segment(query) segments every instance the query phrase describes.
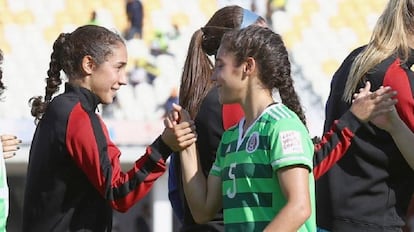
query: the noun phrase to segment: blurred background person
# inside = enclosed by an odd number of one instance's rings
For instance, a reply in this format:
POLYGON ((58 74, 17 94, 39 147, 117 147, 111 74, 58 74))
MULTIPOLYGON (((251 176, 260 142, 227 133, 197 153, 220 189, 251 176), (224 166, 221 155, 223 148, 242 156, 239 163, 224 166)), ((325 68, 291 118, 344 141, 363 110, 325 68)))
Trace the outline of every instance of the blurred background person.
POLYGON ((139 0, 127 0, 126 5, 126 12, 129 24, 129 26, 125 34, 125 39, 129 40, 135 37, 136 35, 136 37, 141 39, 143 35, 143 24, 144 16, 143 5, 141 1, 139 0))

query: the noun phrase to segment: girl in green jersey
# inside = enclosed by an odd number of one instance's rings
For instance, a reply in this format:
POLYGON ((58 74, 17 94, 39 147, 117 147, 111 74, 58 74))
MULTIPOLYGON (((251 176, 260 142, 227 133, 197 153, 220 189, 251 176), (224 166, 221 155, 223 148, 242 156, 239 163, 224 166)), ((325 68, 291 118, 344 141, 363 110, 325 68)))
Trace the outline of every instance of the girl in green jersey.
MULTIPOLYGON (((236 126, 230 128, 223 134, 216 158, 207 180, 202 173, 196 147, 192 146, 182 152, 181 157, 182 175, 185 195, 192 214, 197 223, 203 223, 213 218, 215 213, 222 207, 224 211, 224 222, 226 231, 316 231, 314 208, 314 181, 312 173, 313 168, 312 159, 314 150, 305 125, 305 118, 290 76, 290 65, 286 49, 280 36, 268 29, 255 26, 251 26, 245 29, 226 33, 217 54, 213 77, 219 92, 220 103, 237 103, 242 106, 245 116, 236 126), (275 103, 273 94, 277 90, 283 103, 275 103)), ((385 100, 396 94, 385 88, 367 97, 361 101, 373 106, 385 102, 379 111, 386 110, 396 102, 385 100)), ((171 125, 180 118, 185 121, 191 120, 188 112, 179 106, 175 106, 175 111, 168 116, 166 123, 171 125)), ((368 83, 363 92, 368 93, 370 88, 368 83)), ((363 98, 359 98, 354 102, 358 102, 363 98)))
MULTIPOLYGON (((195 220, 199 223, 207 222, 222 206, 224 211, 224 222, 226 231, 316 231, 314 212, 314 183, 312 168, 313 145, 305 125, 305 116, 294 88, 290 72, 290 65, 287 52, 281 37, 267 28, 258 26, 250 26, 242 30, 228 32, 224 36, 216 57, 213 79, 219 88, 220 103, 237 103, 241 105, 246 117, 223 134, 216 158, 207 181, 199 171, 195 145, 181 152, 181 161, 185 195, 195 220), (272 93, 277 89, 283 103, 275 103, 272 93)), ((181 112, 181 118, 187 118, 185 112, 181 112)), ((177 111, 181 110, 179 106, 175 106, 177 111)))

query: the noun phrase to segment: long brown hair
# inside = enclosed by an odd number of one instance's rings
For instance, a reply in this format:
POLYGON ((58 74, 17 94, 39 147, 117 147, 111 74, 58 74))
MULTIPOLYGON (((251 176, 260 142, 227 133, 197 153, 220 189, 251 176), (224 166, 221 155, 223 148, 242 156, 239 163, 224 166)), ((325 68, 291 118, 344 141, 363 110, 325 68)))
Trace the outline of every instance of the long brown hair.
MULTIPOLYGON (((212 88, 211 74, 212 75, 213 64, 208 55, 215 55, 220 43, 223 34, 227 31, 240 28, 243 19, 244 9, 238 6, 227 6, 217 10, 204 27, 194 32, 190 42, 182 74, 180 87, 179 100, 180 105, 189 112, 192 118, 195 118, 196 114, 198 113, 201 102, 212 88)), ((262 22, 266 21, 262 17, 258 17, 257 22, 262 22)))

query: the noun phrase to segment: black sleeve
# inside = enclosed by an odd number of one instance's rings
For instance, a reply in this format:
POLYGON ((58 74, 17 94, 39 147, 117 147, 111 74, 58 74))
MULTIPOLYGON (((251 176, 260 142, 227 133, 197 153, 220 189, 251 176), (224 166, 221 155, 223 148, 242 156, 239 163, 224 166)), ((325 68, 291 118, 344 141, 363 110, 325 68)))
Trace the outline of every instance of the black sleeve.
POLYGON ((325 132, 321 140, 318 144, 315 144, 314 159, 313 157, 314 167, 314 176, 316 180, 326 173, 337 161, 341 159, 351 145, 351 141, 354 137, 356 132, 362 125, 360 121, 349 111, 346 111, 340 119, 334 121, 329 131, 325 132))
POLYGON ((161 138, 161 136, 160 136, 149 146, 152 148, 157 150, 161 155, 165 162, 167 160, 171 153, 173 153, 173 152, 170 147, 166 144, 165 143, 161 138))

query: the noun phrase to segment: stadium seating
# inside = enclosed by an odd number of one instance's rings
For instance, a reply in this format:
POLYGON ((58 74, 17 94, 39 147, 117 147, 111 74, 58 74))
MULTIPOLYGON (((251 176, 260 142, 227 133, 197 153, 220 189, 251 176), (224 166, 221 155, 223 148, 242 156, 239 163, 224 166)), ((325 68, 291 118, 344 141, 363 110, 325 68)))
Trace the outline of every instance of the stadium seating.
POLYGON ((287 1, 286 12, 274 12, 274 29, 282 35, 291 53, 298 65, 302 67, 305 78, 311 81, 315 91, 321 98, 324 103, 328 96, 330 79, 334 72, 348 53, 353 49, 368 42, 373 26, 379 15, 385 6, 387 0, 373 0, 369 1, 347 0, 324 1, 322 0, 303 0, 299 1, 287 1))
MULTIPOLYGON (((31 119, 27 102, 30 97, 44 94, 44 83, 52 44, 60 32, 69 32, 78 26, 89 22, 92 11, 96 11, 98 15, 98 23, 122 33, 127 25, 124 1, 99 0, 83 1, 60 0, 26 1, 0 0, 0 12, 2 16, 0 24, 0 48, 5 52, 4 72, 5 80, 8 90, 5 95, 5 101, 0 104, 0 118, 31 119)), ((282 35, 297 69, 296 75, 302 75, 294 78, 303 83, 304 88, 300 90, 305 107, 309 112, 312 107, 318 121, 329 91, 330 78, 341 62, 352 49, 367 42, 373 25, 387 0, 369 0, 363 2, 356 0, 296 0, 287 2, 284 11, 273 12, 273 29, 282 35), (310 98, 305 96, 312 96, 312 103, 306 103, 310 98), (314 107, 317 100, 319 107, 314 107)), ((129 69, 137 59, 146 59, 159 67, 160 73, 151 86, 141 86, 148 94, 134 95, 128 86, 119 94, 123 106, 117 114, 116 119, 123 120, 158 120, 161 114, 159 106, 165 102, 171 89, 178 86, 189 40, 193 31, 201 27, 216 9, 218 5, 206 0, 190 1, 144 0, 144 37, 139 46, 148 46, 140 52, 130 51, 129 69), (160 32, 167 36, 173 29, 174 23, 180 31, 180 36, 173 39, 167 39, 170 56, 152 56, 149 51, 155 32, 160 32), (132 110, 137 105, 145 106, 148 112, 132 110), (133 96, 141 96, 137 100, 133 96), (153 115, 153 119, 146 114, 153 115)))

